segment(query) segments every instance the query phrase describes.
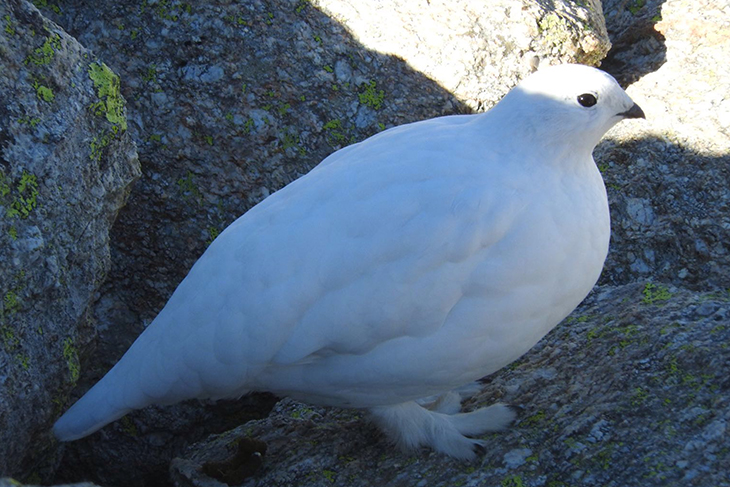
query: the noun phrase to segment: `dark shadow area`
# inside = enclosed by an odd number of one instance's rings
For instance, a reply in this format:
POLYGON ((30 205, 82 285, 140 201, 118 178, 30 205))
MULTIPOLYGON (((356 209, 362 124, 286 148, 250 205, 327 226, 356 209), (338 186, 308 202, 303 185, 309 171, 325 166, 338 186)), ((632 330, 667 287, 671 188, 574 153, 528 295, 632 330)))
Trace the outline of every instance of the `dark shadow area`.
POLYGON ((612 235, 611 246, 600 284, 625 284, 639 280, 657 280, 695 291, 708 291, 730 288, 730 278, 726 270, 730 267, 730 194, 727 190, 730 185, 730 153, 715 155, 699 154, 689 147, 670 142, 660 137, 649 137, 619 143, 608 139, 599 144, 595 154, 597 163, 602 170, 610 201, 612 221, 612 235))
POLYGON ((654 26, 661 21, 661 7, 665 0, 604 0, 603 8, 607 29, 612 45, 611 49, 601 64, 601 68, 615 77, 624 88, 633 83, 648 73, 656 71, 666 60, 666 49, 664 36, 654 26))

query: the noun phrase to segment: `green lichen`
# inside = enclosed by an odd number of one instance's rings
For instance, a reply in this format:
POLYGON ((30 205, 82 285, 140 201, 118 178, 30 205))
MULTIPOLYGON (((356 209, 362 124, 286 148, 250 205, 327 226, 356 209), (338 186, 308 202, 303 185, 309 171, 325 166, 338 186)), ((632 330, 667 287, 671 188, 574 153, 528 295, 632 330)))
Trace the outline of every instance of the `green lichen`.
POLYGON ((593 460, 602 470, 607 470, 611 467, 612 461, 616 448, 616 443, 608 443, 607 445, 595 453, 593 460))
POLYGON ((6 351, 11 352, 15 350, 20 344, 20 340, 15 334, 14 330, 7 325, 2 325, 0 328, 0 338, 6 351))
POLYGON ((649 392, 641 387, 636 387, 634 390, 630 399, 630 404, 635 407, 639 406, 645 403, 649 397, 649 392))
POLYGON ((280 105, 278 109, 278 112, 281 117, 285 116, 291 108, 291 106, 289 103, 285 103, 281 105, 280 105))
POLYGON ((363 92, 358 95, 360 103, 364 105, 372 108, 376 110, 380 109, 384 100, 384 90, 376 90, 376 82, 373 80, 366 84, 363 92))
POLYGON ((37 48, 26 58, 25 63, 26 65, 30 63, 37 65, 48 65, 53 59, 57 50, 61 49, 61 39, 58 34, 54 34, 48 37, 47 37, 42 46, 37 48))
MULTIPOLYGON (((186 3, 176 2, 168 0, 161 0, 154 3, 154 13, 161 19, 175 22, 179 20, 179 16, 184 13, 189 14, 192 12, 192 8, 190 4, 186 3)), ((141 12, 143 13, 150 5, 148 1, 144 0, 141 6, 141 12)))
POLYGON ((299 0, 299 2, 296 8, 295 7, 295 12, 298 14, 302 13, 303 10, 309 5, 310 1, 311 0, 299 0))
POLYGON ((34 128, 41 122, 41 118, 35 118, 22 117, 18 119, 18 123, 30 125, 33 129, 34 128))
POLYGON ((656 285, 653 283, 647 282, 642 292, 643 296, 642 301, 643 304, 656 304, 663 301, 670 299, 672 295, 669 291, 667 287, 660 285, 656 285))
POLYGON ((282 136, 280 140, 281 144, 281 149, 285 151, 291 148, 298 148, 298 153, 303 156, 307 150, 300 146, 300 138, 298 134, 295 129, 291 128, 282 133, 282 136))
POLYGON ((15 358, 18 363, 24 370, 28 370, 30 365, 30 359, 27 355, 19 353, 15 355, 15 358))
POLYGON ((33 87, 36 91, 37 98, 46 102, 50 103, 55 100, 55 95, 52 90, 52 89, 44 85, 42 85, 37 81, 33 82, 33 87))
POLYGON ((185 177, 178 179, 177 184, 178 188, 182 193, 185 199, 192 198, 196 200, 201 206, 203 201, 203 196, 196 183, 194 174, 190 171, 188 171, 185 177))
MULTIPOLYGON (((611 356, 631 345, 637 343, 636 336, 640 330, 636 324, 628 324, 609 328, 604 328, 599 331, 591 330, 587 333, 587 335, 589 346, 594 338, 602 338, 610 334, 613 335, 610 339, 611 343, 617 343, 611 347, 607 353, 611 356), (615 335, 619 333, 619 337, 615 335)), ((643 337, 637 342, 640 344, 646 344, 649 338, 643 337)))
POLYGON ((112 130, 115 134, 120 128, 122 132, 127 130, 127 125, 126 118, 124 114, 124 100, 121 95, 120 90, 120 82, 119 78, 105 63, 94 63, 89 64, 88 74, 94 85, 97 91, 97 95, 100 101, 91 105, 91 109, 94 114, 98 116, 104 115, 109 122, 114 126, 112 130))
POLYGON ((571 39, 572 36, 570 28, 566 20, 554 13, 550 13, 541 19, 538 23, 538 28, 539 30, 550 44, 559 46, 568 43, 571 39))
POLYGON ((646 0, 635 0, 630 4, 628 5, 628 9, 632 15, 636 15, 646 4, 646 0))
POLYGON ((301 419, 312 414, 314 412, 313 409, 307 407, 303 407, 303 408, 295 410, 290 413, 290 417, 296 419, 301 419))
POLYGON ((6 314, 12 314, 16 313, 19 309, 20 305, 18 301, 18 297, 16 293, 12 290, 7 292, 3 298, 3 309, 6 314))
POLYGON ((4 175, 0 172, 0 196, 4 199, 11 196, 5 215, 9 218, 19 217, 24 219, 28 217, 37 205, 38 189, 38 184, 36 176, 23 170, 20 181, 16 185, 15 191, 11 195, 10 187, 4 175))
POLYGON ((228 21, 239 26, 253 26, 253 22, 241 16, 232 15, 228 15, 224 17, 224 20, 228 21))
POLYGON ((7 196, 11 192, 11 188, 9 183, 4 173, 0 171, 0 198, 3 198, 7 196))
POLYGON ((327 122, 323 125, 323 129, 326 131, 328 143, 333 146, 338 145, 342 145, 346 140, 346 135, 344 131, 342 126, 342 122, 338 119, 334 119, 327 122))
POLYGON ((334 483, 336 479, 336 472, 329 470, 323 470, 322 474, 324 478, 330 482, 330 483, 334 483))
POLYGON ((217 238, 220 233, 220 231, 217 227, 209 226, 207 230, 208 232, 209 238, 207 242, 206 241, 207 246, 211 245, 216 238, 217 238))
POLYGON ((155 64, 150 64, 146 69, 146 70, 142 76, 142 80, 146 82, 157 82, 157 69, 155 64))
POLYGON ((585 323, 594 318, 594 316, 592 315, 586 315, 576 316, 572 315, 567 318, 566 317, 565 323, 567 324, 578 323, 585 323))
POLYGON ((58 5, 52 4, 47 1, 49 0, 33 0, 33 4, 37 9, 47 8, 51 9, 54 13, 59 14, 61 13, 61 10, 58 5))
POLYGON ((546 415, 544 411, 541 410, 530 416, 520 421, 520 426, 531 427, 535 427, 544 420, 546 415))
POLYGON ((500 485, 503 487, 525 487, 521 477, 515 474, 510 476, 503 479, 500 485))
POLYGON ((80 364, 77 350, 72 339, 70 337, 63 341, 63 356, 66 361, 69 372, 70 381, 75 384, 78 380, 80 375, 80 364))
POLYGON ((94 137, 90 143, 90 159, 97 161, 100 161, 103 154, 104 150, 110 143, 113 138, 113 134, 106 131, 104 131, 99 135, 94 137))
POLYGON ((4 29, 6 33, 10 36, 14 35, 15 34, 15 30, 13 26, 12 20, 9 14, 4 16, 5 23, 5 27, 4 29))

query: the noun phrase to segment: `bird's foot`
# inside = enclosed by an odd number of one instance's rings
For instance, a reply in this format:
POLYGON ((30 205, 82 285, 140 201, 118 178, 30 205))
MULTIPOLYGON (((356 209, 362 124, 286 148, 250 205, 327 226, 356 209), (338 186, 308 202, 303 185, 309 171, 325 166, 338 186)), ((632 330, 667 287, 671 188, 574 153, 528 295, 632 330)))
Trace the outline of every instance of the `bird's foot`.
POLYGON ((466 413, 449 414, 427 409, 414 402, 407 402, 401 404, 371 408, 372 418, 382 431, 401 448, 407 450, 428 446, 439 452, 464 460, 473 460, 486 446, 485 441, 466 437, 504 429, 515 418, 515 413, 505 405, 498 404, 466 413))

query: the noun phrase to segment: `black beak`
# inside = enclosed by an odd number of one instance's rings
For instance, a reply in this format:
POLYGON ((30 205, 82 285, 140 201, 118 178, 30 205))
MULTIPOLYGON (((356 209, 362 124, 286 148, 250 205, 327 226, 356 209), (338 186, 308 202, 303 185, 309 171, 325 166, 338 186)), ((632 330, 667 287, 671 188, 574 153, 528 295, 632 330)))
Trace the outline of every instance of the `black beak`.
POLYGON ((616 115, 626 118, 635 118, 633 119, 639 118, 646 119, 645 115, 643 111, 638 104, 634 103, 634 104, 628 111, 623 112, 616 115))

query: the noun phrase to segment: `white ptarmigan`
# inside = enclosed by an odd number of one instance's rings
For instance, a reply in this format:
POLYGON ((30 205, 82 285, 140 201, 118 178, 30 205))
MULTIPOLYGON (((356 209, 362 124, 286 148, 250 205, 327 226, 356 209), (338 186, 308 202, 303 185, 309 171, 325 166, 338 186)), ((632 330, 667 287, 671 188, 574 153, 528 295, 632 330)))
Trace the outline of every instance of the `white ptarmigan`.
POLYGON ((392 128, 330 155, 312 171, 259 203, 223 231, 191 269, 160 313, 113 368, 54 424, 54 433, 65 442, 86 436, 134 409, 192 398, 233 398, 251 391, 268 391, 314 404, 368 409, 379 426, 401 447, 427 446, 456 458, 471 458, 482 441, 468 437, 505 427, 514 416, 507 406, 495 405, 468 413, 422 406, 418 399, 442 394, 496 371, 523 355, 580 303, 596 283, 608 251, 610 231, 609 211, 604 184, 591 153, 605 132, 622 119, 645 115, 609 74, 583 65, 563 65, 541 69, 518 85, 494 107, 483 114, 442 117, 392 128))

